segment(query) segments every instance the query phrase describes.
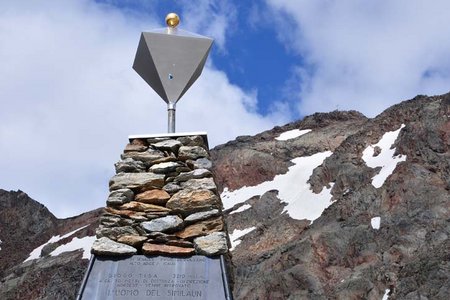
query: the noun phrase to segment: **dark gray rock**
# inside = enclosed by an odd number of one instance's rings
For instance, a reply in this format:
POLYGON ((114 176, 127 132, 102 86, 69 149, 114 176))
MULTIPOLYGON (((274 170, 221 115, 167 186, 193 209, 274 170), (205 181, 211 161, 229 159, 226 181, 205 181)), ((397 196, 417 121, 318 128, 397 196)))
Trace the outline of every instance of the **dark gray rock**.
POLYGON ((175 179, 175 182, 182 182, 187 181, 191 179, 199 179, 212 176, 212 174, 209 170, 205 169, 195 169, 195 170, 187 172, 180 173, 175 179))
POLYGON ((101 237, 106 237, 113 240, 117 240, 120 236, 125 235, 139 235, 139 233, 131 226, 111 227, 112 228, 104 227, 100 226, 96 231, 96 235, 98 239, 103 238, 101 237))
POLYGON ((105 227, 116 227, 129 226, 133 225, 134 221, 130 219, 123 218, 119 216, 115 215, 105 214, 100 217, 100 223, 105 227))
POLYGON ((128 158, 130 158, 136 161, 140 161, 144 163, 148 166, 154 161, 165 157, 164 152, 150 148, 146 151, 142 152, 130 152, 124 153, 121 155, 121 159, 124 160, 128 158))
POLYGON ((189 136, 179 137, 177 140, 181 142, 184 146, 198 146, 203 148, 207 150, 207 148, 202 137, 197 135, 195 136, 189 136))
POLYGON ((210 190, 214 192, 218 191, 217 190, 217 187, 212 177, 208 178, 196 179, 191 179, 187 181, 183 182, 180 183, 180 185, 183 189, 190 190, 198 190, 203 189, 210 190))
POLYGON ((172 182, 168 182, 163 188, 166 192, 172 195, 181 190, 182 188, 177 184, 172 182))
POLYGON ((184 160, 195 160, 199 158, 204 158, 209 156, 208 152, 203 148, 199 146, 181 146, 179 149, 178 155, 179 159, 184 160))
POLYGON ((178 153, 178 149, 182 146, 182 143, 176 140, 170 139, 168 140, 162 141, 155 143, 151 144, 153 147, 159 150, 165 151, 169 151, 176 154, 178 153))
POLYGON ((110 206, 118 206, 129 202, 133 200, 134 196, 134 194, 132 190, 128 189, 119 189, 111 192, 108 197, 107 201, 107 205, 110 206))
POLYGON ((220 212, 218 209, 215 209, 211 210, 202 212, 194 213, 190 215, 189 215, 183 220, 187 223, 192 223, 210 218, 216 216, 220 214, 220 212))
POLYGON ((121 172, 128 173, 136 173, 145 172, 147 167, 146 166, 143 162, 135 160, 131 158, 126 158, 116 163, 115 162, 115 167, 116 173, 123 173, 121 172))
POLYGON ((189 161, 188 164, 191 164, 193 169, 204 169, 211 170, 212 166, 212 161, 207 158, 200 158, 194 161, 189 161))

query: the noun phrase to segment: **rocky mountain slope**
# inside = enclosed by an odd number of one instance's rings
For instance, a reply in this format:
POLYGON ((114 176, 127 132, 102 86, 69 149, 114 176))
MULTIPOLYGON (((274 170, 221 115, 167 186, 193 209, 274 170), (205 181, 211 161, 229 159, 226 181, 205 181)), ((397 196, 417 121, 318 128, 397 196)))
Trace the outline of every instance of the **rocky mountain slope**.
MULTIPOLYGON (((420 96, 392 107, 371 120, 356 112, 318 113, 295 122, 252 136, 243 136, 211 150, 215 180, 221 192, 227 217, 228 229, 233 245, 233 262, 235 266, 234 297, 240 299, 447 299, 450 292, 450 159, 450 94, 432 97, 420 96)), ((87 264, 86 256, 78 242, 94 234, 99 210, 64 220, 58 220, 42 206, 21 192, 0 192, 0 299, 74 299, 87 264)))
POLYGON ((0 238, 2 242, 0 246, 0 299, 74 299, 88 263, 88 259, 82 259, 83 256, 89 258, 89 253, 85 254, 82 248, 82 241, 88 237, 95 235, 95 230, 98 226, 98 221, 102 208, 72 218, 64 219, 58 219, 41 204, 32 199, 22 191, 12 192, 0 190, 0 238))

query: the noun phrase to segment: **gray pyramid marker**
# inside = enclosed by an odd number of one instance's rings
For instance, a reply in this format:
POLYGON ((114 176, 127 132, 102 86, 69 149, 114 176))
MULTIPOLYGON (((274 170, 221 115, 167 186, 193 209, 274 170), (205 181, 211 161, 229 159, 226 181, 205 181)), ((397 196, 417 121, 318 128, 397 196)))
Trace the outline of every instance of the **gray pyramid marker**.
POLYGON ((178 101, 192 85, 201 74, 213 41, 212 39, 175 28, 170 27, 147 32, 142 32, 133 67, 133 68, 154 90, 167 104, 169 117, 168 126, 168 133, 175 132, 175 106, 178 101))

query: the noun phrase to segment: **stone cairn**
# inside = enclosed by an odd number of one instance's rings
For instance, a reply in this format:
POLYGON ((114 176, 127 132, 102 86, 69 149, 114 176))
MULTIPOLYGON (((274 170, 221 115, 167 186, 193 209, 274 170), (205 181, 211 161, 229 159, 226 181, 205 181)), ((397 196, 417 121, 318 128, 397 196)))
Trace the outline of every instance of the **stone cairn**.
POLYGON ((100 225, 96 232, 97 238, 92 247, 92 254, 107 256, 127 256, 136 254, 178 256, 202 255, 209 256, 225 255, 226 260, 229 261, 229 241, 222 211, 222 203, 212 176, 208 148, 205 136, 195 135, 191 136, 140 139, 132 139, 125 149, 120 161, 115 164, 116 175, 112 177, 109 183, 110 192, 104 214, 101 216, 100 225))

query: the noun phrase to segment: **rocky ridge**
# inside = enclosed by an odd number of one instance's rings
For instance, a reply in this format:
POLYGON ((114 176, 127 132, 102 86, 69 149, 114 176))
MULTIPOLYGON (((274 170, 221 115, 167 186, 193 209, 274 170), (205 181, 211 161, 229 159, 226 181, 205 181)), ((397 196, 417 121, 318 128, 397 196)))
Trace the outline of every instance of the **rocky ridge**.
MULTIPOLYGON (((373 119, 362 119, 352 132, 333 147, 325 145, 303 152, 311 154, 330 149, 333 153, 314 169, 307 182, 316 193, 330 189, 330 206, 311 224, 310 220, 296 220, 289 217, 285 210, 287 204, 279 198, 278 191, 266 191, 228 209, 227 223, 230 233, 251 227, 249 232, 239 238, 239 243, 232 252, 236 270, 236 282, 234 294, 237 299, 380 299, 385 295, 392 299, 445 299, 450 292, 450 254, 449 250, 450 218, 450 151, 450 94, 432 97, 420 96, 392 107, 373 119), (374 184, 374 178, 383 172, 385 165, 370 167, 366 161, 393 151, 390 161, 403 156, 380 186, 374 184), (399 133, 392 145, 378 150, 376 144, 393 132, 399 133), (370 157, 364 157, 366 152, 371 153, 370 157)), ((253 138, 244 138, 212 150, 211 155, 219 158, 214 171, 221 180, 220 189, 230 188, 238 190, 244 186, 233 183, 245 170, 235 172, 232 178, 228 178, 229 165, 220 163, 224 157, 238 166, 245 149, 259 149, 265 153, 272 152, 274 140, 281 131, 269 131, 253 138), (232 143, 238 143, 240 147, 233 147, 232 143)), ((322 126, 323 131, 311 121, 347 113, 335 112, 329 115, 319 113, 307 118, 308 126, 302 121, 296 124, 298 129, 313 129, 309 133, 294 139, 292 143, 303 144, 303 140, 313 140, 324 134, 333 136, 334 131, 322 126)), ((297 156, 287 155, 267 165, 282 165, 297 156)), ((253 185, 273 179, 273 175, 252 181, 253 185)))
POLYGON ((74 299, 88 263, 88 259, 82 259, 84 254, 81 249, 56 255, 51 253, 59 247, 69 243, 75 238, 83 238, 95 235, 95 231, 99 224, 100 209, 88 212, 75 217, 64 219, 58 219, 41 204, 32 199, 22 191, 9 192, 0 189, 0 238, 2 242, 0 252, 0 299, 74 299), (30 253, 43 244, 47 244, 36 255, 35 259, 30 259, 30 253), (56 236, 62 237, 49 242, 51 238, 56 236))

